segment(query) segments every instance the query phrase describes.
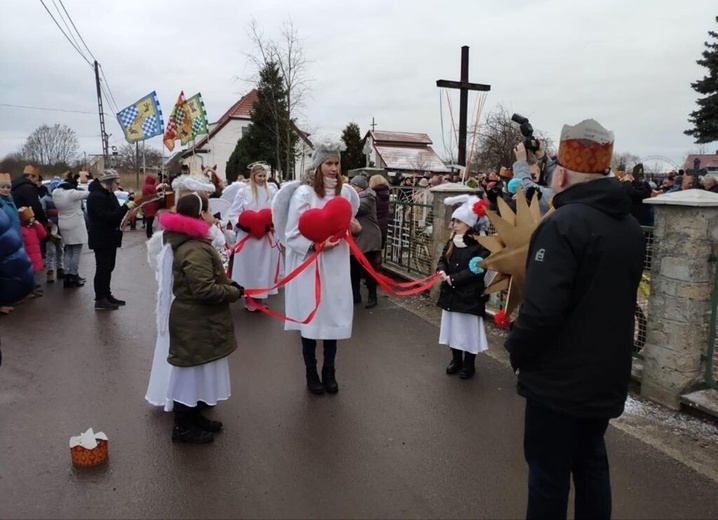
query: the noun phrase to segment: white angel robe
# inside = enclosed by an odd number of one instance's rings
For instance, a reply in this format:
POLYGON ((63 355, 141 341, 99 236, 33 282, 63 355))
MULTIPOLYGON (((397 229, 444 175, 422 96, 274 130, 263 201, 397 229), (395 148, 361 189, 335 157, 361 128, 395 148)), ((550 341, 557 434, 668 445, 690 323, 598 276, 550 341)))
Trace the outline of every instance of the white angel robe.
MULTIPOLYGON (((354 305, 350 277, 350 250, 345 240, 341 240, 338 246, 321 252, 318 258, 321 281, 321 302, 312 321, 305 325, 286 321, 284 330, 299 330, 302 336, 309 339, 346 339, 351 337, 354 305)), ((300 234, 298 226, 299 218, 307 209, 321 208, 336 195, 332 192, 322 198, 318 197, 311 186, 303 185, 297 188, 292 195, 289 206, 286 230, 286 274, 291 273, 307 258, 315 252, 310 250, 312 242, 300 234)), ((313 264, 285 286, 285 307, 287 316, 301 321, 305 319, 315 306, 315 267, 313 264)), ((349 185, 343 185, 342 196, 352 202, 352 195, 348 190, 355 191, 349 185)))
MULTIPOLYGON (((251 289, 267 288, 275 285, 275 278, 279 257, 279 250, 276 237, 273 232, 259 239, 252 237, 246 242, 234 259, 231 278, 244 288, 251 289)), ((237 229, 237 243, 244 239, 248 234, 237 226, 238 217, 245 210, 259 211, 266 208, 271 208, 271 201, 277 190, 273 184, 267 184, 268 193, 264 186, 258 186, 258 196, 256 200, 248 183, 237 190, 232 204, 227 214, 227 220, 237 229)), ((262 293, 252 297, 256 299, 265 299, 268 295, 277 294, 279 290, 275 289, 273 291, 262 293)))

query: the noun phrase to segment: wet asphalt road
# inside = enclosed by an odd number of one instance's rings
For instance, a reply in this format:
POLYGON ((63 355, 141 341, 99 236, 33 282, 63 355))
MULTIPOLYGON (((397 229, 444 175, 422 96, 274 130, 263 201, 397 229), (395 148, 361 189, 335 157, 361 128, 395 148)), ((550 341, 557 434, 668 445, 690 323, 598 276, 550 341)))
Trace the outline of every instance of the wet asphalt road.
MULTIPOLYGON (((515 394, 513 376, 509 368, 485 355, 477 357, 478 377, 468 382, 444 374, 448 353, 437 345, 438 329, 383 298, 373 312, 356 307, 353 339, 341 342, 337 362, 338 395, 312 396, 306 391, 299 339, 295 333, 285 333, 277 320, 233 307, 239 349, 230 358, 234 395, 210 413, 226 423, 213 444, 200 446, 174 444, 170 441, 172 416, 148 405, 144 399, 154 345, 154 279, 145 259, 143 231, 127 232, 113 280, 114 295, 131 303, 117 312, 94 312, 92 287, 65 291, 59 283, 46 287, 45 297, 19 305, 12 315, 0 318, 3 360, 0 370, 0 518, 521 518, 526 512, 526 470, 522 455, 523 400, 515 394), (110 457, 105 465, 88 469, 73 469, 70 460, 68 438, 90 427, 108 434, 110 457)), ((615 518, 718 518, 718 484, 617 429, 609 428, 608 439, 612 471, 615 518)), ((92 253, 84 252, 80 271, 90 282, 94 271, 92 253)), ((281 309, 281 295, 270 300, 270 307, 281 309)))

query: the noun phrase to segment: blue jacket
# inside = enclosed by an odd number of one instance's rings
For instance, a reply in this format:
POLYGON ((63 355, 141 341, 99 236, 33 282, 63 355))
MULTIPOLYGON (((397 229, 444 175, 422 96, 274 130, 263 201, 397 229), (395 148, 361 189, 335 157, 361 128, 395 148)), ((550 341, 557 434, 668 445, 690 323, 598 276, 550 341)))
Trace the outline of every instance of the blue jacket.
POLYGON ((35 287, 35 283, 32 263, 25 251, 21 235, 14 229, 8 216, 4 211, 0 211, 0 305, 8 305, 19 301, 26 297, 35 287))
POLYGON ((0 209, 6 213, 10 219, 11 224, 16 230, 21 235, 21 225, 17 208, 11 195, 7 198, 0 196, 0 209))

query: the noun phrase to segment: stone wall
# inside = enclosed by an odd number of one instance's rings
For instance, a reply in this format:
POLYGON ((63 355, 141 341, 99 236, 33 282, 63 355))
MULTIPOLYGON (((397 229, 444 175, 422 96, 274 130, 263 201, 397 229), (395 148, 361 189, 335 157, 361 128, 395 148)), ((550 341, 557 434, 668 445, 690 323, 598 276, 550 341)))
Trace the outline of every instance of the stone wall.
POLYGON ((718 195, 700 190, 688 190, 658 197, 648 202, 656 205, 653 253, 651 271, 651 294, 649 302, 646 346, 643 350, 644 360, 641 394, 673 409, 679 409, 681 395, 701 380, 704 368, 703 359, 708 347, 709 338, 708 327, 711 310, 711 296, 716 262, 709 261, 714 252, 715 242, 712 234, 718 227, 718 195))

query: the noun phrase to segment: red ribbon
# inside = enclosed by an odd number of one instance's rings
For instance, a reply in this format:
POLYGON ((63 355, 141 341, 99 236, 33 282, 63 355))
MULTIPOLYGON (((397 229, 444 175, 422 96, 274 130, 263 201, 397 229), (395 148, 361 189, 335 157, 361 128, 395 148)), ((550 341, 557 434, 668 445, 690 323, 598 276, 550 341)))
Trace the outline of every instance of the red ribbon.
POLYGON ((324 246, 318 246, 314 254, 307 259, 281 281, 269 288, 257 289, 245 289, 244 294, 248 299, 250 304, 254 305, 261 311, 273 317, 286 321, 303 324, 309 323, 314 317, 317 311, 321 301, 321 282, 318 261, 318 257, 324 246), (275 312, 263 305, 257 305, 255 300, 251 297, 261 294, 272 291, 285 285, 294 279, 314 262, 315 264, 315 306, 308 316, 303 320, 298 320, 275 312))
MULTIPOLYGON (((245 289, 244 294, 251 304, 255 305, 260 311, 275 318, 296 323, 307 324, 314 318, 321 301, 321 282, 318 261, 318 257, 323 248, 323 244, 315 244, 316 252, 307 259, 281 281, 269 288, 253 289, 245 289), (305 270, 312 262, 316 262, 315 267, 315 307, 304 320, 300 321, 275 312, 263 305, 257 305, 252 296, 269 292, 285 285, 305 270)), ((408 282, 398 282, 376 271, 371 263, 365 256, 353 239, 351 233, 347 232, 344 236, 338 238, 345 239, 350 247, 350 251, 364 268, 370 276, 372 276, 383 289, 392 294, 399 296, 405 296, 417 294, 431 288, 440 277, 439 272, 427 277, 408 282), (399 288, 403 290, 394 289, 399 288)), ((275 281, 279 271, 278 263, 275 281)))

